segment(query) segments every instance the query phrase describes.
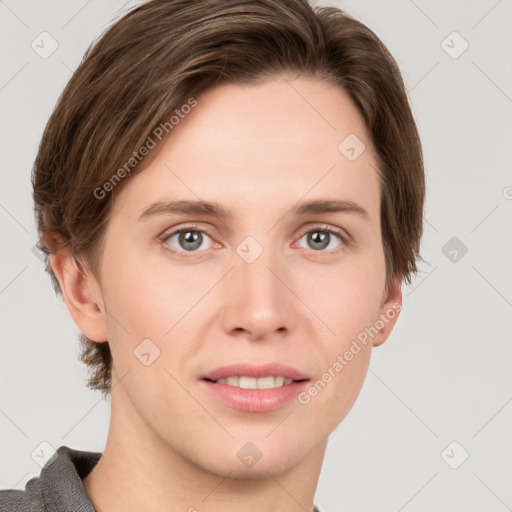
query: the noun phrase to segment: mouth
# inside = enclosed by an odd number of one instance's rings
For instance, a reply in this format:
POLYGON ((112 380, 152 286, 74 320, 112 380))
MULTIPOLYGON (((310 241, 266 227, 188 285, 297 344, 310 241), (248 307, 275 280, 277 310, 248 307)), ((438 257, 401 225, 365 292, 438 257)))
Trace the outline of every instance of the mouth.
POLYGON ((255 365, 243 363, 226 366, 217 369, 202 377, 201 381, 211 394, 225 404, 235 409, 252 412, 262 412, 271 411, 282 406, 296 396, 306 385, 310 380, 307 375, 289 366, 278 364, 255 365))
POLYGON ((230 376, 225 378, 221 378, 210 382, 214 382, 219 384, 223 384, 244 389, 272 389, 291 384, 294 380, 290 378, 286 378, 283 376, 268 376, 259 378, 247 376, 230 376))

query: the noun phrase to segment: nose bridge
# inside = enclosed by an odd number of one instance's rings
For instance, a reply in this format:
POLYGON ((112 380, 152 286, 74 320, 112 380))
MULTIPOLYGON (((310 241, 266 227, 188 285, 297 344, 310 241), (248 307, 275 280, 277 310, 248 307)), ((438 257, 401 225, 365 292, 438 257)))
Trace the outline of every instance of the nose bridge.
MULTIPOLYGON (((259 337, 288 325, 290 319, 289 312, 290 292, 285 285, 286 279, 282 272, 283 265, 279 258, 280 251, 276 248, 267 247, 252 237, 248 237, 236 247, 234 267, 230 274, 227 304, 228 308, 227 316, 230 320, 230 327, 242 328, 251 332, 254 336, 259 337)), ((270 236, 265 240, 270 240, 270 236)))
POLYGON ((280 295, 283 284, 275 275, 281 267, 281 263, 278 256, 279 251, 271 246, 269 241, 272 236, 268 236, 265 240, 265 246, 253 237, 249 236, 240 243, 236 249, 238 260, 235 264, 236 285, 240 287, 240 291, 248 296, 244 297, 245 301, 253 299, 260 299, 266 301, 273 301, 280 295))

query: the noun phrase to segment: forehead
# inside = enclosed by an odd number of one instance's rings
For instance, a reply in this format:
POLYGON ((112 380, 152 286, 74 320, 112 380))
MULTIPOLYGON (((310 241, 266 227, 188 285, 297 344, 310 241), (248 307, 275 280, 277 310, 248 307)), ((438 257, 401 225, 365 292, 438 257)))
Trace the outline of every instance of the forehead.
MULTIPOLYGON (((230 139, 223 139, 224 135, 231 135, 241 145, 230 144, 230 154, 235 155, 240 154, 246 160, 249 150, 261 156, 270 150, 276 155, 287 154, 291 156, 306 155, 311 158, 322 156, 311 152, 316 148, 337 154, 339 142, 351 133, 371 144, 363 119, 348 94, 342 89, 317 78, 293 78, 284 76, 255 85, 227 84, 208 90, 197 99, 199 105, 191 112, 182 118, 172 131, 168 146, 178 146, 184 139, 188 139, 192 128, 198 148, 214 145, 229 145, 230 139)), ((191 140, 185 140, 185 145, 189 146, 191 140)))
POLYGON ((363 202, 369 213, 375 215, 378 210, 379 187, 372 142, 367 133, 364 121, 347 93, 341 89, 319 79, 301 78, 293 79, 284 77, 254 85, 229 84, 211 89, 196 98, 197 104, 188 114, 182 115, 156 156, 145 169, 133 177, 118 199, 118 208, 128 207, 141 213, 150 201, 166 198, 210 201, 225 204, 236 213, 238 205, 268 206, 268 201, 292 203, 317 196, 363 202), (360 144, 356 149, 365 148, 356 159, 349 159, 344 152, 346 140, 360 144))

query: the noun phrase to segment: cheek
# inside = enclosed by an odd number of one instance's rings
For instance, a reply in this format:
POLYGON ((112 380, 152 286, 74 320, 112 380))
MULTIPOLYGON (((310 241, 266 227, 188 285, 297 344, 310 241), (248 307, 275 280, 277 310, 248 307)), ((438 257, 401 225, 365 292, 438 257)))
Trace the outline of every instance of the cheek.
POLYGON ((318 330, 313 335, 315 344, 311 346, 312 356, 317 362, 318 372, 299 401, 307 414, 303 421, 311 421, 311 428, 314 428, 315 418, 322 418, 321 422, 327 433, 336 426, 348 413, 360 392, 367 372, 371 355, 371 338, 365 330, 374 324, 382 290, 377 275, 352 273, 350 276, 340 276, 336 279, 325 280, 325 287, 314 287, 315 292, 309 294, 308 300, 318 308, 318 315, 322 321, 318 330))
POLYGON ((119 368, 122 364, 125 369, 132 363, 133 351, 146 339, 150 339, 160 352, 161 360, 167 358, 170 339, 178 336, 182 349, 173 344, 173 354, 178 357, 177 350, 187 351, 189 335, 197 325, 197 314, 196 307, 211 285, 211 271, 205 268, 193 267, 180 268, 168 262, 164 255, 144 255, 121 250, 122 243, 117 250, 105 251, 103 274, 105 302, 109 313, 107 317, 109 338, 119 368))
POLYGON ((116 352, 116 346, 121 342, 125 352, 129 343, 132 350, 146 338, 158 340, 169 327, 166 323, 162 313, 172 307, 172 303, 164 299, 161 295, 164 285, 157 272, 153 272, 149 265, 145 263, 143 258, 137 258, 137 254, 131 254, 120 239, 115 243, 111 240, 111 244, 106 246, 103 256, 102 276, 103 292, 107 314, 108 331, 112 349, 116 352))
POLYGON ((316 274, 314 278, 303 283, 303 289, 309 304, 314 305, 314 311, 321 322, 315 338, 315 350, 320 357, 320 370, 316 377, 315 384, 310 388, 312 409, 318 407, 318 411, 328 411, 329 422, 334 424, 346 414, 359 394, 368 368, 371 354, 371 338, 369 328, 373 326, 378 317, 378 312, 385 276, 383 261, 379 259, 377 253, 365 261, 359 261, 360 265, 346 265, 336 272, 331 272, 327 275, 316 274))
POLYGON ((303 280, 301 287, 304 299, 313 311, 320 322, 321 330, 325 335, 319 338, 326 353, 331 357, 339 352, 365 329, 374 323, 377 317, 385 279, 384 264, 377 258, 367 258, 366 262, 360 261, 356 264, 339 265, 339 269, 330 268, 320 272, 308 272, 309 277, 303 280))

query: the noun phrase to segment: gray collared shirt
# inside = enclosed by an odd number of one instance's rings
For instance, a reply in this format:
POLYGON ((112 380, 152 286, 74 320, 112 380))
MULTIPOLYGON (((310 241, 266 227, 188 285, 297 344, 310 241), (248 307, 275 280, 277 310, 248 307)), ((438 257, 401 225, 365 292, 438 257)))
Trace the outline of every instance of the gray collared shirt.
MULTIPOLYGON (((60 446, 55 455, 48 460, 41 471, 40 475, 31 479, 26 483, 25 490, 0 490, 0 512, 96 512, 94 507, 88 496, 81 480, 89 474, 102 455, 100 452, 79 451, 66 446, 60 446)), ((316 506, 314 512, 320 512, 316 506)))
POLYGON ((88 475, 99 460, 102 454, 98 452, 78 451, 66 446, 62 446, 57 449, 56 454, 48 460, 42 469, 39 476, 34 477, 27 482, 24 490, 0 490, 0 512, 96 512, 86 492, 81 479, 88 475))

